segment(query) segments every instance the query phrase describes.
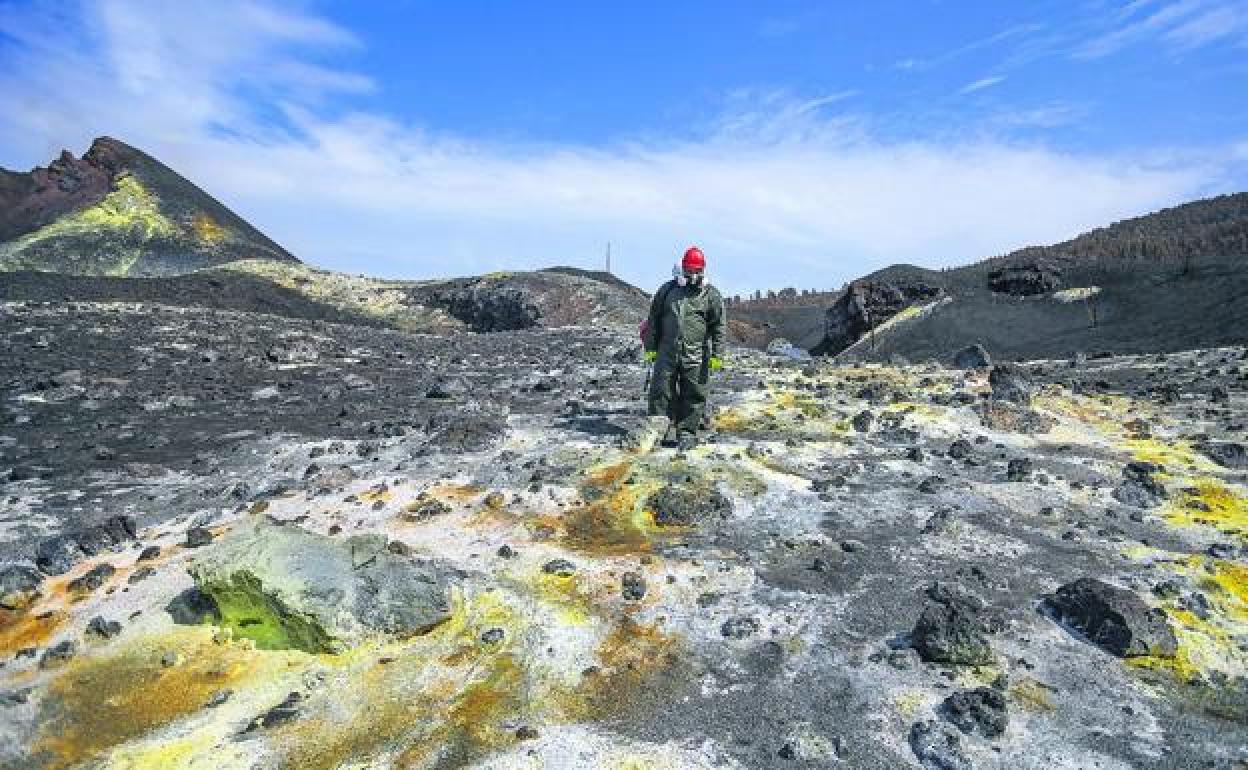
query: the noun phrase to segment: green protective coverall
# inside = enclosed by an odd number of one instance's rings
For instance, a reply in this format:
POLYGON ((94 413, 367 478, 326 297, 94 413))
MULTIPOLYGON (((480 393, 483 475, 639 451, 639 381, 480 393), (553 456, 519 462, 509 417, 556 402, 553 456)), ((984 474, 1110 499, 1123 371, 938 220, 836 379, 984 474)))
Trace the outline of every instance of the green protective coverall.
POLYGON ((649 415, 668 415, 679 434, 695 434, 702 421, 709 388, 709 358, 722 356, 726 323, 723 298, 719 291, 709 284, 679 286, 674 279, 666 283, 656 292, 652 300, 643 344, 647 351, 657 351, 648 397, 649 415))

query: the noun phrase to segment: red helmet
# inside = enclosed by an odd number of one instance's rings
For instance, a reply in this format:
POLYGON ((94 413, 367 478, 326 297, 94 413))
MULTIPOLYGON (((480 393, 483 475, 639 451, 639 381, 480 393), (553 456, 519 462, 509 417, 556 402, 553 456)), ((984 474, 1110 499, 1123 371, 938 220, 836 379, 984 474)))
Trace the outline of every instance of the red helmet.
POLYGON ((703 253, 697 246, 691 246, 684 253, 681 263, 682 270, 690 272, 701 271, 705 270, 705 258, 703 253))

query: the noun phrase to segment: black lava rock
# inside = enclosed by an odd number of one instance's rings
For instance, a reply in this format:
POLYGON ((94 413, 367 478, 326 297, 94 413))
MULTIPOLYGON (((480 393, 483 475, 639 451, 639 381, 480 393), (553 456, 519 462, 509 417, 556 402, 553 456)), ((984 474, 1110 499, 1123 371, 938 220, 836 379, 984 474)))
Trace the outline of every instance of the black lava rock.
POLYGON ((1030 458, 1023 457, 1021 458, 1012 458, 1008 461, 1006 477, 1008 481, 1015 482, 1025 481, 1029 479, 1033 468, 1033 464, 1030 458))
POLYGON ((1123 470, 1124 480, 1111 492, 1114 499, 1126 505, 1139 508, 1153 508, 1159 506, 1165 500, 1167 493, 1163 484, 1152 475, 1159 471, 1160 467, 1152 463, 1140 462, 1131 462, 1123 470))
POLYGON ((576 573, 576 566, 567 560, 562 558, 549 561, 544 564, 542 568, 544 573, 556 575, 562 577, 569 577, 576 573))
POLYGON ((175 623, 183 625, 198 625, 207 620, 220 621, 220 611, 211 596, 197 588, 189 588, 173 599, 165 608, 175 623))
POLYGON ((647 509, 653 512, 655 523, 659 526, 693 526, 716 519, 727 519, 733 509, 732 502, 715 488, 697 484, 669 484, 652 494, 646 502, 647 509))
POLYGON ((992 365, 991 357, 981 344, 976 344, 966 347, 956 352, 953 357, 953 364, 956 368, 965 369, 988 367, 992 365))
POLYGON ((41 658, 39 663, 39 667, 45 669, 58 667, 69 661, 77 652, 77 644, 72 640, 67 639, 47 649, 41 658))
POLYGON ((911 633, 911 643, 923 661, 964 665, 982 665, 991 663, 996 659, 986 634, 999 630, 999 624, 987 614, 985 605, 981 599, 959 588, 938 583, 932 585, 927 592, 929 599, 911 633))
POLYGON ((20 606, 24 606, 37 590, 43 581, 43 575, 33 568, 21 565, 6 565, 0 568, 0 607, 7 609, 15 609, 20 606))
POLYGON ((214 540, 214 535, 210 530, 204 527, 191 527, 186 534, 186 547, 191 548, 196 548, 208 545, 214 540))
POLYGON ((256 719, 248 726, 247 731, 263 728, 270 728, 284 724, 294 720, 299 714, 299 705, 304 698, 299 692, 291 692, 283 701, 256 719))
POLYGON ((621 594, 626 600, 633 601, 639 601, 644 598, 647 588, 645 580, 640 574, 633 572, 625 572, 621 578, 621 594))
POLYGON ((101 616, 95 616, 89 621, 84 633, 90 637, 101 639, 109 639, 114 637, 121 633, 122 627, 120 622, 106 620, 101 616))
POLYGON ((989 288, 994 292, 1009 294, 1015 296, 1032 296, 1053 291, 1060 286, 1061 271, 1054 265, 1045 261, 1039 261, 1034 263, 1013 265, 993 271, 989 276, 988 281, 989 288))
POLYGON ((727 638, 734 639, 742 639, 757 633, 761 627, 757 619, 749 616, 742 616, 724 621, 720 630, 722 635, 727 638))
POLYGON ((972 456, 974 451, 970 442, 965 439, 956 439, 950 446, 947 452, 948 456, 955 459, 960 459, 964 460, 972 456))
POLYGON ((1177 641, 1161 610, 1150 607, 1133 592, 1093 578, 1085 577, 1061 586, 1055 594, 1046 598, 1045 605, 1055 617, 1080 632, 1096 645, 1118 657, 1152 656, 1173 657, 1177 649, 1177 641))
POLYGON ((72 592, 89 592, 97 590, 103 585, 106 580, 116 572, 116 568, 106 562, 93 568, 81 576, 70 581, 66 587, 72 592))
POLYGON ((1248 449, 1243 444, 1228 442, 1209 442, 1198 445, 1196 448, 1215 462, 1224 467, 1234 470, 1248 470, 1248 449))
POLYGON ((973 770, 973 765, 961 749, 961 738, 958 732, 946 724, 931 720, 914 724, 909 735, 909 744, 915 756, 926 770, 973 770))
POLYGON ((60 575, 70 570, 74 564, 83 559, 132 541, 136 536, 136 525, 132 516, 113 516, 100 525, 54 536, 41 541, 36 549, 35 564, 46 575, 60 575))
POLYGON ((1012 364, 998 364, 993 367, 989 375, 989 382, 994 399, 1010 402, 1026 406, 1030 404, 1032 392, 1032 384, 1030 378, 1022 368, 1012 364))
POLYGON ((974 690, 960 691, 946 698, 941 707, 941 714, 965 734, 977 733, 986 738, 994 738, 1003 734, 1008 725, 1008 717, 1006 699, 1001 691, 990 688, 979 688, 974 690))

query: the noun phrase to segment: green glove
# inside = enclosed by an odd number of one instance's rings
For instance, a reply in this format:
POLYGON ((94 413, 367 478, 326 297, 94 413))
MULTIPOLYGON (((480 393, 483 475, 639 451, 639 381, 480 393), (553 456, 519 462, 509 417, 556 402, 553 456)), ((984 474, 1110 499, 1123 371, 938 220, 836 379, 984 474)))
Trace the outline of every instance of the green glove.
POLYGON ((723 361, 721 357, 716 356, 712 356, 709 360, 709 367, 711 371, 715 371, 723 368, 723 361))
POLYGON ((657 351, 648 350, 644 352, 644 357, 647 362, 652 363, 657 360, 657 351))

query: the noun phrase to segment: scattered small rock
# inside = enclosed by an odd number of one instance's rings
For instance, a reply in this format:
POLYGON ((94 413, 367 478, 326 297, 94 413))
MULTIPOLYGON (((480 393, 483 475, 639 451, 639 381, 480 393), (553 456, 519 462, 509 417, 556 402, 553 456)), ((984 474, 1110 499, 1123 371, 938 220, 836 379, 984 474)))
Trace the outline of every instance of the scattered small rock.
POLYGON ((199 548, 211 544, 215 538, 214 534, 207 527, 193 527, 187 530, 185 543, 187 548, 199 548))
POLYGON ((973 765, 961 749, 961 736, 952 726, 933 720, 915 723, 912 727, 909 736, 909 743, 914 754, 926 770, 973 770, 973 765))
POLYGON ((713 520, 721 520, 730 517, 733 509, 732 502, 714 487, 698 483, 669 484, 652 494, 646 502, 646 508, 654 513, 654 522, 659 526, 693 526, 713 520))
POLYGON ((542 567, 543 572, 561 577, 569 577, 575 574, 576 570, 576 566, 566 559, 559 558, 548 561, 542 567))
POLYGON ((67 587, 71 592, 87 593, 97 590, 116 572, 116 568, 106 562, 94 567, 79 577, 68 582, 67 587))
POLYGON ((105 619, 101 616, 95 616, 88 622, 85 632, 86 636, 104 640, 110 639, 121 633, 122 627, 119 621, 110 621, 105 619))
POLYGON ((989 382, 994 399, 1005 401, 1025 406, 1030 405, 1032 390, 1032 384, 1028 375, 1021 367, 1011 364, 996 364, 991 370, 989 376, 989 382))
POLYGON ((972 690, 960 691, 946 698, 941 707, 941 714, 966 735, 976 733, 986 738, 996 738, 1004 733, 1008 725, 1008 716, 1005 696, 999 690, 984 687, 972 690))
POLYGON ((1007 480, 1013 482, 1023 482, 1030 478, 1033 468, 1033 463, 1031 459, 1026 457, 1012 458, 1008 461, 1006 476, 1007 480))
POLYGON ((731 639, 743 639, 756 633, 762 628, 759 622, 756 618, 748 616, 741 616, 724 621, 720 629, 722 636, 731 639))
POLYGON ((43 581, 43 575, 33 568, 21 565, 6 565, 0 568, 0 608, 8 610, 16 610, 28 606, 38 595, 38 590, 43 581))
POLYGON ((77 644, 72 640, 66 639, 51 647, 46 650, 40 660, 39 665, 40 669, 50 669, 59 667, 63 665, 73 658, 77 651, 77 644))
POLYGON ((418 522, 423 521, 450 513, 452 509, 449 505, 425 493, 422 493, 404 508, 403 518, 409 521, 418 522))

